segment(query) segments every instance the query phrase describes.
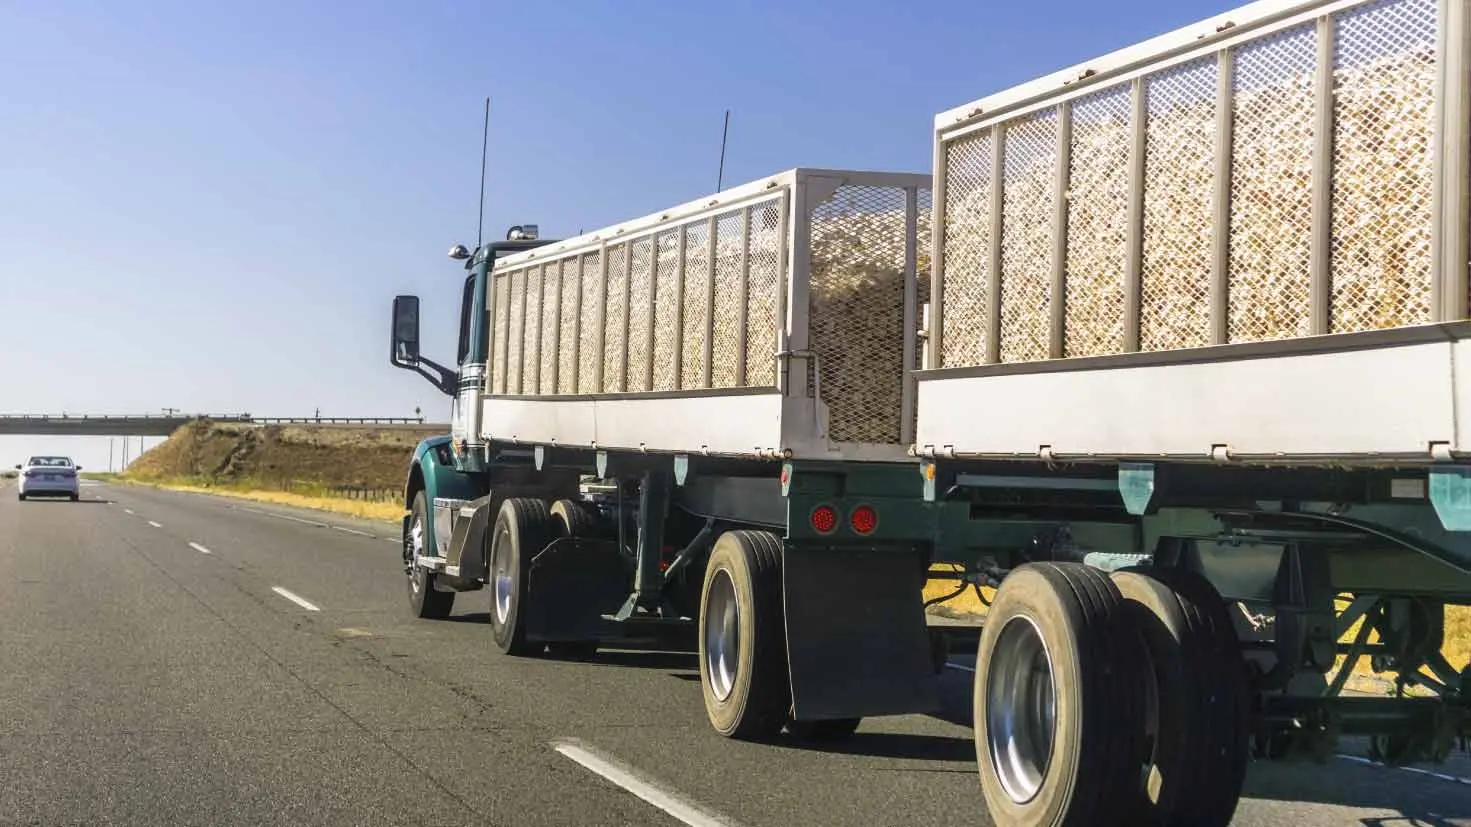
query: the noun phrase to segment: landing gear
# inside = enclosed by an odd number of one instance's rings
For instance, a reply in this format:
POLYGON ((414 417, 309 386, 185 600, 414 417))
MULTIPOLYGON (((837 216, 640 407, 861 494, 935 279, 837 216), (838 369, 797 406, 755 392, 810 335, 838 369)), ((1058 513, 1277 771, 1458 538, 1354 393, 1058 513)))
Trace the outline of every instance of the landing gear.
POLYGON ((455 596, 453 592, 439 591, 434 582, 436 575, 418 564, 418 558, 424 555, 425 522, 427 518, 427 510, 423 491, 415 495, 411 509, 409 526, 404 538, 404 560, 410 608, 415 617, 427 619, 442 619, 448 616, 452 608, 455 596))

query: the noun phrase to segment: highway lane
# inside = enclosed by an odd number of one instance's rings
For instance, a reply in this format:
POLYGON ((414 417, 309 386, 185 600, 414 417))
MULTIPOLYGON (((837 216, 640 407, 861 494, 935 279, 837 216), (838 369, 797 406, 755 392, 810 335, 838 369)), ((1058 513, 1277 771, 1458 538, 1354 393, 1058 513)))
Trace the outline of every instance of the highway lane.
MULTIPOLYGON (((975 785, 964 658, 946 676, 949 719, 915 716, 867 722, 850 744, 831 750, 725 742, 709 731, 700 705, 693 658, 686 654, 605 652, 595 663, 503 659, 490 646, 486 594, 460 595, 453 620, 433 622, 408 619, 391 526, 210 497, 101 485, 84 491, 91 503, 20 502, 0 491, 0 691, 0 775, 13 793, 0 793, 0 824, 108 823, 519 824, 700 824, 787 825, 987 823, 975 785)), ((1238 825, 1471 824, 1471 786, 1339 760, 1323 766, 1254 765, 1238 825)), ((1444 770, 1471 776, 1463 761, 1444 770)))

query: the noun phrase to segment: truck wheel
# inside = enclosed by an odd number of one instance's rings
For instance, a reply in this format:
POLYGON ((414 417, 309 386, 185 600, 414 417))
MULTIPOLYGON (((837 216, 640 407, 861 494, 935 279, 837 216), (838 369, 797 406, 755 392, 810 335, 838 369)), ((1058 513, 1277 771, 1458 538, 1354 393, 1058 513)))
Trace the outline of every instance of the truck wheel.
POLYGON ((502 503, 492 531, 489 568, 492 596, 490 619, 496 645, 504 653, 515 656, 538 654, 545 647, 528 643, 525 633, 525 618, 521 608, 526 596, 527 572, 531 559, 555 539, 556 525, 545 502, 529 498, 509 498, 502 503))
POLYGON ((723 736, 747 740, 772 738, 784 727, 790 705, 781 586, 781 540, 769 532, 738 530, 724 532, 716 541, 710 555, 701 592, 699 623, 699 675, 707 717, 715 730, 723 736))
POLYGON ((1145 772, 1141 806, 1150 814, 1150 823, 1226 827, 1232 820, 1243 785, 1249 756, 1247 723, 1248 701, 1246 681, 1234 628, 1223 598, 1203 576, 1183 569, 1130 568, 1113 573, 1112 580, 1126 601, 1137 609, 1152 683, 1148 689, 1145 772))
POLYGON ((979 644, 974 689, 974 733, 983 799, 995 822, 1020 827, 1058 827, 1097 823, 1135 823, 1142 755, 1139 682, 1142 652, 1136 623, 1123 611, 1121 594, 1103 573, 1077 563, 1030 563, 1017 568, 1005 578, 988 613, 979 644))
POLYGON ((556 521, 559 536, 589 538, 604 538, 608 532, 605 522, 597 512, 579 501, 568 499, 554 501, 550 509, 550 515, 556 521))
POLYGON ((427 511, 423 491, 416 494, 412 504, 409 536, 405 539, 405 558, 410 608, 415 617, 423 619, 442 619, 449 615, 455 599, 455 593, 438 591, 434 586, 436 575, 416 564, 417 557, 424 554, 424 539, 427 511))

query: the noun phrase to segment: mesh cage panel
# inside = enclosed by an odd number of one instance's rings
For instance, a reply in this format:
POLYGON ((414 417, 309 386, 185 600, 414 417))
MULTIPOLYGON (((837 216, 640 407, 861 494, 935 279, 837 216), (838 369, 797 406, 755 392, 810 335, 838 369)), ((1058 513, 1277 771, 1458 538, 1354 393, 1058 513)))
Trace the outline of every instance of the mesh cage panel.
POLYGON ((534 351, 537 320, 528 322, 538 305, 533 298, 535 291, 531 285, 531 268, 521 268, 510 277, 510 305, 515 312, 510 330, 510 344, 506 348, 506 393, 515 394, 527 393, 531 386, 530 373, 526 367, 534 351))
POLYGON ((1335 22, 1332 287, 1330 331, 1347 332, 1424 323, 1432 320, 1431 290, 1434 94, 1436 71, 1437 8, 1435 0, 1391 0, 1362 6, 1339 16, 1335 22))
POLYGON ((522 331, 521 367, 519 393, 529 395, 538 394, 538 380, 540 363, 538 345, 542 328, 541 315, 542 301, 541 266, 533 266, 524 269, 524 309, 522 331))
POLYGON ((1073 103, 1068 196, 1068 224, 1065 293, 1065 357, 1111 354, 1123 349, 1124 279, 1128 223, 1128 173, 1132 97, 1128 85, 1088 95, 1073 103))
POLYGON ((558 364, 556 382, 556 392, 560 394, 576 394, 576 377, 578 365, 578 351, 584 344, 579 334, 581 289, 580 257, 569 257, 560 262, 561 274, 559 292, 559 317, 558 364))
POLYGON ((945 146, 945 225, 943 229, 943 268, 940 367, 960 367, 980 365, 984 362, 987 331, 987 307, 990 273, 993 131, 975 132, 945 146))
POLYGON ((906 219, 905 190, 892 187, 843 186, 827 201, 813 209, 811 221, 809 345, 817 357, 816 372, 820 381, 820 396, 828 409, 830 439, 837 442, 894 443, 899 441, 903 365, 906 219))
POLYGON ((676 350, 676 332, 679 328, 679 303, 681 299, 679 284, 679 236, 677 230, 662 232, 655 236, 658 252, 655 280, 654 351, 653 355, 654 377, 653 391, 667 391, 676 389, 680 354, 676 350))
POLYGON ((625 391, 624 363, 628 353, 629 308, 628 287, 627 244, 608 245, 605 251, 608 272, 605 325, 605 341, 603 357, 602 393, 620 393, 625 391))
POLYGON ((1256 341, 1311 334, 1310 296, 1311 161, 1314 141, 1314 83, 1317 35, 1313 24, 1305 24, 1242 47, 1235 55, 1231 244, 1228 333, 1231 342, 1256 341))
POLYGON ((577 342, 578 366, 575 392, 583 394, 598 392, 597 374, 602 358, 599 317, 603 302, 603 279, 601 271, 601 257, 599 251, 581 255, 581 284, 580 327, 577 342))
POLYGON ((541 306, 541 337, 538 345, 540 358, 537 393, 545 395, 555 394, 558 367, 560 320, 560 263, 551 263, 543 266, 541 275, 543 292, 541 306))
POLYGON ((743 309, 741 297, 743 273, 742 242, 742 212, 729 212, 716 217, 716 234, 715 303, 713 314, 712 349, 712 386, 718 388, 737 387, 739 380, 739 372, 745 355, 740 348, 741 320, 743 309))
MULTIPOLYGON (((917 333, 924 320, 924 307, 931 302, 933 278, 932 256, 933 222, 933 193, 931 189, 925 188, 918 191, 917 200, 918 214, 916 220, 916 295, 915 324, 917 333)), ((922 347, 916 345, 913 369, 922 369, 924 365, 922 347)))
POLYGON ((511 310, 509 303, 511 294, 509 277, 504 275, 495 275, 493 279, 494 291, 494 309, 492 323, 493 350, 490 368, 492 393, 505 394, 507 386, 506 352, 510 327, 511 310))
POLYGON ((1208 345, 1213 224, 1212 203, 1215 169, 1217 63, 1214 58, 1202 58, 1148 77, 1145 82, 1146 130, 1140 314, 1140 348, 1146 352, 1208 345))
POLYGON ((627 390, 632 393, 650 390, 648 379, 652 356, 649 341, 649 308, 653 293, 653 274, 652 237, 645 237, 632 242, 632 260, 630 268, 630 281, 627 390))
POLYGON ((1012 363, 1047 358, 1050 310, 1052 222, 1057 154, 1057 114, 1051 110, 1007 123, 1004 133, 1003 231, 1001 253, 1000 360, 1012 363))
POLYGON ((708 290, 711 284, 709 269, 709 229, 706 218, 686 225, 683 229, 685 245, 682 314, 682 337, 679 364, 680 376, 679 385, 680 389, 700 389, 706 386, 704 377, 707 312, 710 306, 708 290))
POLYGON ((750 246, 750 278, 747 297, 747 310, 746 387, 772 387, 776 385, 777 306, 777 290, 785 288, 782 279, 785 269, 781 252, 781 201, 775 200, 759 204, 751 209, 750 246))

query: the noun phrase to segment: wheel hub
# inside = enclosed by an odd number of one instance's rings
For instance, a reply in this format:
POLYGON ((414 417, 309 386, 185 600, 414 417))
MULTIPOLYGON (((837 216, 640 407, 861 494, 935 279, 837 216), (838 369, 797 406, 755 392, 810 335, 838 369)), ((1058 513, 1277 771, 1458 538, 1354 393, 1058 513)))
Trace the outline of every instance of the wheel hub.
POLYGON ((707 599, 706 624, 704 636, 705 650, 705 671, 708 676, 712 692, 719 701, 725 701, 733 690, 738 668, 740 651, 739 610, 733 582, 728 572, 721 568, 713 577, 707 599))
POLYGON ((1037 626, 1027 617, 1014 617, 1007 622, 997 639, 986 684, 986 737, 989 753, 1004 791, 1016 804, 1024 804, 1037 795, 1050 762, 1055 730, 1056 694, 1049 654, 1037 626))
POLYGON ((509 551, 510 539, 507 531, 500 529, 494 537, 492 552, 492 569, 495 619, 501 625, 505 624, 510 614, 514 597, 514 583, 511 571, 511 564, 509 551))

